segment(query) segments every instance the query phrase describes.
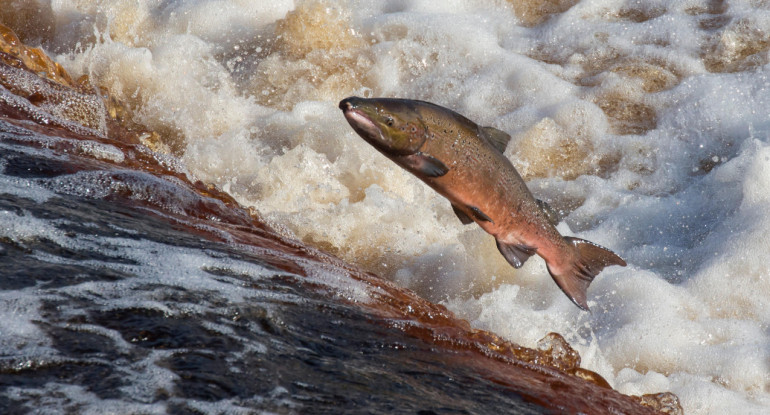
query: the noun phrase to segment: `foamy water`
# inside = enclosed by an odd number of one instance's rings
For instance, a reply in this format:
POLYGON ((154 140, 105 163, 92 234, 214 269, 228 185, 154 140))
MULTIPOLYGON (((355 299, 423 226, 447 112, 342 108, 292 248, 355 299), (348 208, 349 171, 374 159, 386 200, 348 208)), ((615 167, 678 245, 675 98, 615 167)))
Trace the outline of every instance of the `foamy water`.
POLYGON ((54 29, 36 36, 72 75, 86 74, 132 108, 134 120, 161 133, 164 141, 152 144, 178 158, 195 177, 215 185, 301 239, 417 291, 422 297, 441 302, 474 325, 531 347, 550 330, 562 333, 580 352, 584 366, 601 374, 621 393, 640 394, 669 390, 678 395, 687 414, 766 413, 770 408, 770 269, 765 259, 770 251, 770 132, 770 52, 770 5, 761 1, 442 1, 212 1, 142 2, 61 0, 41 9, 29 23, 50 24, 54 29), (480 123, 507 131, 514 137, 505 152, 537 196, 565 213, 558 230, 608 246, 628 261, 629 267, 605 269, 588 290, 592 313, 581 312, 555 287, 539 257, 514 271, 497 251, 493 239, 474 225, 462 226, 445 200, 362 141, 344 121, 336 102, 350 95, 424 99, 453 109, 480 123))

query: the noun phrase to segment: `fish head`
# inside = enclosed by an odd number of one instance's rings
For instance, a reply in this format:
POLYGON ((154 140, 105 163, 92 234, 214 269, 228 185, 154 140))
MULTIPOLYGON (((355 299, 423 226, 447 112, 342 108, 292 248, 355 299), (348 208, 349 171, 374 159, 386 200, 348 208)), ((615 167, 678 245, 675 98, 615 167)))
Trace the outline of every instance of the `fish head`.
POLYGON ((428 134, 427 128, 415 106, 413 101, 400 99, 380 98, 369 99, 356 97, 350 97, 340 101, 339 106, 351 127, 366 141, 387 155, 400 156, 413 154, 419 151, 426 139, 428 134))

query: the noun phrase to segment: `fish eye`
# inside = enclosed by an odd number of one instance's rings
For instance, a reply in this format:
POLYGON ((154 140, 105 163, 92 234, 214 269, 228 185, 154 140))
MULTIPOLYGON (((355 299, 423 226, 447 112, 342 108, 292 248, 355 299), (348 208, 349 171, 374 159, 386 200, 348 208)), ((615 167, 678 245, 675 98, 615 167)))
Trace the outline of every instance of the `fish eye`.
POLYGON ((394 121, 392 117, 387 117, 386 120, 386 124, 391 127, 394 125, 394 121))

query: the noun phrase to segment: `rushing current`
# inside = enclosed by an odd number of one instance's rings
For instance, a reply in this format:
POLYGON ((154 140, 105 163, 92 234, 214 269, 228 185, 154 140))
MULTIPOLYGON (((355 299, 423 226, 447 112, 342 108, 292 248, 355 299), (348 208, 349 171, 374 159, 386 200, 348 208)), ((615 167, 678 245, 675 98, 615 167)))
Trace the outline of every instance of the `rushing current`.
POLYGON ((389 293, 399 287, 417 295, 398 294, 406 310, 441 305, 475 328, 531 349, 550 332, 559 332, 582 356, 581 366, 600 375, 617 391, 631 396, 673 391, 687 414, 770 413, 770 145, 770 2, 759 0, 380 0, 254 1, 232 0, 5 0, 0 17, 27 45, 39 46, 75 80, 84 75, 115 107, 62 91, 54 106, 33 80, 4 76, 3 108, 26 108, 20 122, 2 121, 0 143, 0 408, 19 412, 51 409, 87 413, 200 413, 299 412, 370 408, 374 412, 501 412, 515 407, 523 413, 554 409, 528 394, 512 394, 470 357, 435 346, 435 337, 415 336, 401 321, 369 272, 385 278, 389 293), (560 212, 559 231, 609 247, 629 264, 604 270, 587 290, 591 314, 577 309, 552 282, 542 260, 533 258, 516 271, 498 253, 493 239, 475 225, 462 226, 447 201, 371 148, 351 130, 336 104, 350 95, 420 99, 436 103, 512 135, 505 153, 535 194, 560 212), (107 136, 117 121, 139 139, 130 145, 102 139, 74 139, 107 136), (254 242, 255 234, 290 242, 254 242))

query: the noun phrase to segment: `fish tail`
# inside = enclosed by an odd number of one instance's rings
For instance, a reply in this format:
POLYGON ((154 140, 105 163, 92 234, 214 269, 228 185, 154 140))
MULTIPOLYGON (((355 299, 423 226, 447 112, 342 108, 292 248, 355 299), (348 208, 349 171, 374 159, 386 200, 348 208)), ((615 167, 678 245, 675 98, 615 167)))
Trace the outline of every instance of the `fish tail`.
POLYGON ((605 248, 586 240, 572 237, 565 237, 566 241, 575 248, 576 253, 574 261, 560 273, 555 273, 548 267, 549 272, 556 283, 569 298, 579 307, 584 310, 589 311, 586 292, 588 287, 593 280, 605 267, 613 265, 627 266, 626 262, 616 254, 605 248))

